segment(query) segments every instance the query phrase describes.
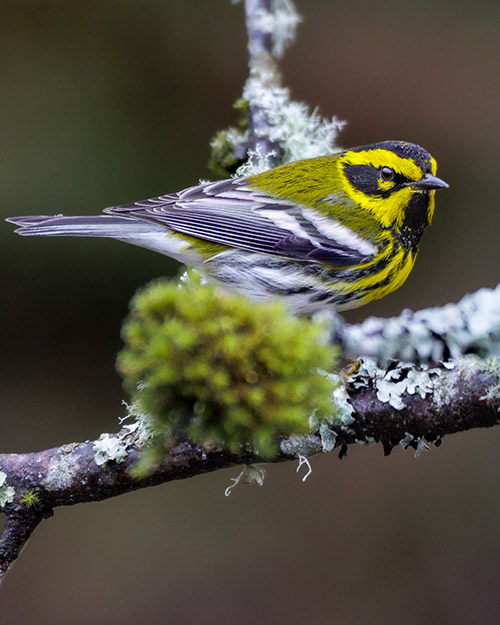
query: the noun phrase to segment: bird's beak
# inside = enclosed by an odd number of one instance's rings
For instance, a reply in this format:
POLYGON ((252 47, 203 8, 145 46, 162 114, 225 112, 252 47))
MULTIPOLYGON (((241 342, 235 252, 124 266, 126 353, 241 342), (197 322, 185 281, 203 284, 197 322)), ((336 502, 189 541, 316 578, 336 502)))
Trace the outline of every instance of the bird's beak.
POLYGON ((439 178, 430 174, 426 174, 418 181, 412 182, 410 186, 415 189, 420 190, 428 190, 444 188, 449 188, 449 186, 446 182, 439 178))

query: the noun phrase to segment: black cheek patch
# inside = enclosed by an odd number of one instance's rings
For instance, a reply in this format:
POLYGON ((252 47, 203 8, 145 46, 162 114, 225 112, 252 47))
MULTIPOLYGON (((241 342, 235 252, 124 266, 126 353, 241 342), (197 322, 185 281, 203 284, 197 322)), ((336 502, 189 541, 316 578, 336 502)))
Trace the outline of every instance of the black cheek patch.
POLYGON ((347 164, 343 166, 345 174, 350 183, 358 190, 368 195, 375 195, 384 198, 388 197, 396 187, 392 187, 391 189, 383 190, 379 188, 378 183, 380 178, 379 173, 379 169, 371 165, 351 165, 347 164))
POLYGON ((352 165, 346 164, 344 167, 344 171, 349 182, 357 189, 365 193, 372 194, 380 194, 380 190, 378 187, 378 170, 369 165, 352 165))

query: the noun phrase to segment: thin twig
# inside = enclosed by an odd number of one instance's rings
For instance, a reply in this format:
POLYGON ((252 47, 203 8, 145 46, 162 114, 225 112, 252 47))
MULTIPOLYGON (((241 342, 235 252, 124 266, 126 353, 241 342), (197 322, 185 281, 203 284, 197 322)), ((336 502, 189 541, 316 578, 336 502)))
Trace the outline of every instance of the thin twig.
MULTIPOLYGON (((245 0, 245 9, 248 44, 248 59, 249 77, 248 82, 257 81, 263 89, 271 89, 280 86, 280 72, 275 58, 272 51, 273 45, 273 35, 271 30, 267 27, 263 16, 272 14, 272 0, 245 0)), ((270 131, 271 125, 263 103, 258 102, 253 98, 249 103, 249 122, 251 133, 251 149, 262 156, 267 156, 270 167, 279 164, 281 149, 279 144, 270 138, 270 131)))

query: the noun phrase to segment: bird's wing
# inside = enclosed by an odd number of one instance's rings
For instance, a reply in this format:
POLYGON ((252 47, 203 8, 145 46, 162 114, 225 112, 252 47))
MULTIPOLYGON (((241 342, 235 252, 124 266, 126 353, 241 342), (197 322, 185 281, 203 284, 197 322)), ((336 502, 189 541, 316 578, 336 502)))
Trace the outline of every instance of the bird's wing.
POLYGON ((163 225, 174 231, 231 247, 276 255, 289 259, 313 262, 319 262, 336 266, 347 266, 360 263, 374 255, 377 251, 374 245, 335 220, 321 215, 309 209, 300 207, 287 200, 276 198, 245 185, 245 179, 232 179, 191 187, 177 194, 167 195, 127 205, 107 208, 105 213, 133 217, 163 225))

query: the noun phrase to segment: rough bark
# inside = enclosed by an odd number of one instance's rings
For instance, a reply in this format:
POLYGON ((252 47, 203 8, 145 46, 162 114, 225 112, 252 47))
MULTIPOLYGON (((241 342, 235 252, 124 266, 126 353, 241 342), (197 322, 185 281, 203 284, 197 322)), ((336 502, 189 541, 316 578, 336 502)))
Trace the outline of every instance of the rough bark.
MULTIPOLYGON (((174 447, 162 463, 155 467, 146 477, 137 478, 132 474, 140 453, 138 445, 130 438, 125 459, 121 462, 111 460, 103 465, 96 464, 95 441, 71 444, 35 453, 0 455, 0 469, 6 476, 5 484, 14 489, 14 500, 3 507, 7 520, 0 542, 0 577, 5 573, 41 520, 50 516, 55 507, 108 499, 128 492, 241 464, 284 461, 325 451, 324 431, 305 436, 281 440, 281 451, 274 457, 265 459, 250 451, 237 455, 228 453, 221 449, 203 449, 184 441, 174 447), (26 492, 35 493, 37 501, 26 505, 26 492)), ((490 427, 498 423, 500 406, 499 376, 494 372, 500 370, 500 363, 492 359, 487 367, 482 367, 464 358, 462 363, 451 370, 440 369, 433 388, 422 397, 418 393, 404 394, 401 409, 396 409, 388 402, 381 399, 375 381, 368 380, 359 388, 348 387, 348 399, 354 410, 351 423, 330 425, 328 429, 331 446, 339 449, 342 457, 350 444, 381 442, 386 453, 399 444, 417 449, 426 442, 439 443, 445 435, 473 428, 490 427)))

